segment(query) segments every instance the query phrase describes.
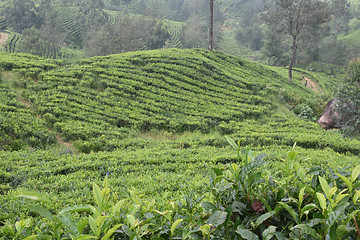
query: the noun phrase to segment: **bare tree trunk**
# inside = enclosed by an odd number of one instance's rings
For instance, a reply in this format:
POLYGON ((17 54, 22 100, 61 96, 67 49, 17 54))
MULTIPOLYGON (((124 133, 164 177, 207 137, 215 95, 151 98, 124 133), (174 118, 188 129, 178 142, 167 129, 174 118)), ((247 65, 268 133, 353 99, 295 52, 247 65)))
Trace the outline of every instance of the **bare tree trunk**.
POLYGON ((287 81, 292 82, 292 69, 295 64, 296 56, 296 43, 297 35, 295 35, 293 36, 292 51, 292 56, 289 67, 289 80, 287 81))
POLYGON ((213 49, 213 1, 215 0, 210 0, 210 8, 209 25, 209 51, 212 51, 213 49))

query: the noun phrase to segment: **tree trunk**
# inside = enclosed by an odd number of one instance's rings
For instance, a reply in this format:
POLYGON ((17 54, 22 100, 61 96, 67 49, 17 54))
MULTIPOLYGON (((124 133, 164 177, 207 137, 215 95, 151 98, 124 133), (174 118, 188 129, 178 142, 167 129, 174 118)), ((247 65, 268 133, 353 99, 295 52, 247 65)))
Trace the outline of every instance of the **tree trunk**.
POLYGON ((289 80, 287 81, 292 82, 292 69, 295 64, 296 56, 296 43, 297 35, 295 35, 293 36, 292 51, 292 56, 289 67, 289 80))
POLYGON ((212 51, 213 49, 213 1, 215 0, 210 0, 210 6, 209 23, 209 51, 212 51))

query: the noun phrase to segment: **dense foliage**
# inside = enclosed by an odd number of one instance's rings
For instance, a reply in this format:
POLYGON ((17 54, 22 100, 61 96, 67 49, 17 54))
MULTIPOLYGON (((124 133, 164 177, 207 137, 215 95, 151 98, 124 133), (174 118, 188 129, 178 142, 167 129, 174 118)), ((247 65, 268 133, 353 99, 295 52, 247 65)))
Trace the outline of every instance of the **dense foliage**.
POLYGON ((344 83, 340 90, 338 94, 340 114, 339 118, 341 118, 342 126, 348 136, 360 136, 360 61, 355 61, 351 63, 348 69, 348 75, 344 82, 344 83))
POLYGON ((22 238, 27 237, 61 239, 174 239, 290 239, 355 239, 360 236, 359 222, 360 192, 360 164, 349 172, 342 168, 336 173, 331 169, 325 169, 319 166, 308 168, 302 167, 297 158, 297 152, 293 150, 287 153, 287 157, 271 171, 266 169, 266 154, 261 154, 255 157, 248 147, 242 154, 239 146, 233 140, 228 138, 229 143, 236 150, 238 163, 233 163, 223 168, 213 168, 208 186, 201 197, 193 193, 185 196, 182 201, 175 202, 158 199, 144 199, 131 189, 129 198, 123 198, 110 190, 109 179, 105 178, 102 190, 96 183, 92 183, 92 201, 87 204, 81 202, 61 209, 53 197, 34 192, 21 192, 19 197, 35 200, 40 204, 28 206, 33 216, 15 221, 7 220, 0 230, 3 237, 22 238))
MULTIPOLYGON (((9 151, 0 150, 0 235, 7 239, 35 235, 53 238, 74 238, 89 235, 103 237, 164 239, 186 237, 197 239, 224 236, 235 239, 246 234, 255 238, 262 235, 299 238, 299 229, 315 239, 334 233, 334 228, 340 238, 354 237, 358 230, 351 216, 353 208, 357 208, 358 181, 359 141, 344 138, 336 131, 325 131, 310 121, 322 111, 321 103, 329 97, 305 86, 304 78, 312 79, 320 91, 329 92, 337 88, 339 82, 313 73, 296 69, 293 83, 287 83, 287 68, 270 68, 215 51, 169 50, 146 51, 90 58, 72 62, 50 60, 30 55, 0 53, 0 65, 2 72, 0 96, 3 110, 0 117, 2 148, 9 151), (223 135, 231 135, 242 146, 250 146, 255 152, 245 151, 249 157, 244 157, 236 143, 228 138, 238 155, 232 153, 223 135), (107 176, 106 183, 111 186, 112 192, 99 190, 108 205, 101 211, 97 186, 107 176), (26 207, 28 201, 14 196, 20 195, 45 201, 41 206, 26 207), (326 185, 320 176, 324 178, 330 187, 333 199, 345 197, 335 204, 331 203, 326 185), (285 154, 296 143, 301 160, 295 158, 295 153, 285 154), (251 203, 260 204, 264 211, 256 212, 251 203), (326 201, 328 212, 323 211, 324 203, 320 194, 324 194, 326 201), (337 217, 329 226, 327 221, 334 213, 337 217), (302 191, 306 200, 299 204, 299 195, 302 191), (252 168, 253 178, 243 171, 252 168), (306 206, 309 219, 300 211, 306 206), (333 175, 334 171, 349 179, 350 183, 338 175, 333 175), (266 159, 263 154, 256 158, 256 153, 267 153, 266 159), (289 189, 285 186, 289 181, 293 183, 289 189), (102 218, 96 211, 106 212, 102 218), (46 194, 33 194, 28 191, 42 192, 46 194), (350 169, 337 169, 350 165, 350 169), (316 218, 314 222, 307 222, 311 218, 316 218)), ((359 219, 355 211, 352 216, 359 219)))

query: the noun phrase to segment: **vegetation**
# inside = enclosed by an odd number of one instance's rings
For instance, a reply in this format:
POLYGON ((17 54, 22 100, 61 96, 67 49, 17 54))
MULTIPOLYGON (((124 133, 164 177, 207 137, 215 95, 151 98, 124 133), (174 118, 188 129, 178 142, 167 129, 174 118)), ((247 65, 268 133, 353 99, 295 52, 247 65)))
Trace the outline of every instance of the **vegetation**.
MULTIPOLYGON (((0 225, 0 239, 331 239, 360 239, 360 168, 359 163, 360 145, 358 136, 346 137, 359 132, 357 108, 358 96, 358 62, 351 64, 345 83, 341 80, 346 74, 345 66, 351 58, 358 56, 359 15, 357 9, 358 0, 306 1, 326 4, 319 10, 329 10, 329 21, 310 26, 305 24, 319 19, 319 14, 306 20, 299 35, 286 31, 284 24, 265 24, 260 16, 264 10, 264 1, 214 1, 214 51, 208 51, 209 3, 205 0, 80 0, 75 2, 68 0, 2 0, 0 4, 1 48, 7 53, 0 53, 0 225), (324 130, 316 123, 328 100, 335 96, 343 100, 340 106, 345 111, 351 110, 351 118, 347 118, 345 131, 338 129, 324 130), (290 66, 292 82, 288 82, 289 67, 284 67, 290 62, 292 50, 288 42, 290 35, 296 38, 296 59, 290 66), (239 58, 234 55, 267 62, 271 67, 239 58)), ((308 17, 312 11, 305 11, 308 17)))
POLYGON ((1 230, 3 236, 19 238, 28 237, 60 239, 86 238, 107 239, 111 238, 132 239, 171 239, 179 237, 183 239, 208 239, 212 238, 227 239, 302 239, 306 238, 319 239, 354 239, 360 235, 360 230, 357 223, 358 219, 360 199, 359 165, 349 172, 344 169, 334 174, 333 169, 326 170, 321 167, 305 168, 298 163, 296 150, 290 151, 284 161, 277 166, 274 174, 264 168, 266 154, 261 154, 255 157, 250 149, 246 148, 244 153, 240 154, 240 147, 232 139, 226 138, 238 154, 237 163, 233 163, 224 169, 213 168, 210 179, 210 183, 203 196, 198 196, 193 193, 184 197, 184 201, 174 202, 151 199, 143 200, 131 189, 129 198, 122 198, 111 192, 107 176, 105 178, 102 190, 96 183, 92 183, 92 201, 87 204, 81 202, 64 208, 59 207, 53 198, 34 192, 22 192, 17 196, 37 201, 40 205, 29 205, 29 210, 39 216, 38 218, 29 217, 16 222, 6 221, 1 230))
POLYGON ((70 63, 23 54, 1 53, 0 58, 3 113, 0 118, 3 128, 1 137, 0 168, 1 215, 0 234, 4 239, 31 236, 57 238, 95 237, 99 238, 150 239, 188 238, 196 239, 226 236, 230 239, 271 237, 302 238, 305 234, 317 239, 333 235, 343 239, 355 238, 358 233, 358 168, 359 142, 355 139, 345 139, 337 131, 325 131, 311 121, 322 112, 322 107, 328 97, 324 92, 334 91, 340 84, 336 79, 295 68, 293 82, 287 82, 287 68, 270 68, 215 51, 171 49, 167 50, 145 51, 89 58, 70 63), (318 88, 314 90, 305 86, 304 78, 311 79, 318 88), (37 199, 41 205, 28 205, 24 198, 37 199), (106 178, 103 191, 97 187, 106 178), (285 154, 296 143, 296 149, 285 154), (236 142, 223 136, 230 135, 236 142), (236 150, 236 154, 232 153, 230 146, 236 150), (243 146, 252 147, 253 152, 243 146))
POLYGON ((348 75, 338 94, 339 102, 340 114, 339 118, 341 119, 343 127, 342 127, 345 131, 346 135, 354 137, 359 136, 360 130, 360 125, 359 116, 360 118, 359 108, 360 102, 359 104, 360 95, 359 97, 360 79, 360 61, 354 61, 349 67, 348 71, 348 75))

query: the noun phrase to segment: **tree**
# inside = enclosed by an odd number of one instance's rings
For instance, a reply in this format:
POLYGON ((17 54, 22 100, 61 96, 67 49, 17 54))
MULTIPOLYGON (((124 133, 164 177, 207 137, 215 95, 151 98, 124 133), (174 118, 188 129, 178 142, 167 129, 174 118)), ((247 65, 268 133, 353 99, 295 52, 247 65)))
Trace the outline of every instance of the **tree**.
POLYGON ((90 31, 84 42, 84 48, 87 56, 106 55, 120 53, 131 51, 147 50, 165 47, 165 43, 169 38, 168 30, 165 23, 160 20, 151 19, 143 17, 144 18, 125 16, 123 16, 118 18, 115 25, 107 24, 97 30, 90 31))
POLYGON ((66 37, 66 33, 61 30, 56 22, 57 12, 49 8, 45 15, 45 19, 44 23, 40 29, 33 27, 29 29, 24 29, 22 32, 22 40, 19 48, 21 52, 31 53, 32 54, 54 59, 59 57, 61 49, 64 43, 66 37))
POLYGON ((279 24, 283 25, 286 32, 291 38, 291 46, 292 54, 289 65, 289 82, 293 81, 292 80, 292 69, 295 64, 296 58, 297 45, 297 41, 303 27, 306 26, 313 26, 321 24, 326 22, 330 20, 330 8, 328 2, 324 0, 275 0, 271 1, 267 0, 264 0, 265 8, 263 12, 262 17, 267 24, 272 25, 277 25, 279 24))
POLYGON ((3 14, 8 24, 8 25, 12 27, 14 31, 21 33, 25 29, 33 27, 39 28, 43 24, 43 19, 37 8, 34 1, 30 0, 8 0, 3 6, 3 14))
POLYGON ((212 51, 213 49, 213 21, 214 23, 213 16, 213 0, 210 0, 210 5, 209 24, 209 51, 212 51))
POLYGON ((350 19, 350 3, 346 0, 331 0, 331 5, 333 17, 332 22, 333 22, 334 30, 334 37, 336 41, 339 31, 343 28, 347 29, 346 28, 348 27, 348 23, 350 19))
POLYGON ((360 60, 356 60, 349 65, 347 73, 347 77, 345 80, 343 85, 339 91, 337 96, 339 100, 338 108, 339 108, 341 124, 346 136, 350 136, 352 137, 360 135, 360 60))
POLYGON ((266 25, 264 32, 264 45, 262 49, 262 53, 267 59, 268 65, 280 66, 285 65, 287 64, 288 60, 288 55, 289 49, 285 42, 286 38, 284 34, 281 29, 275 29, 273 28, 277 26, 266 25))
POLYGON ((190 17, 190 18, 183 26, 181 34, 181 38, 182 46, 185 48, 206 48, 207 44, 207 28, 206 24, 199 19, 199 17, 194 15, 195 16, 190 17))

